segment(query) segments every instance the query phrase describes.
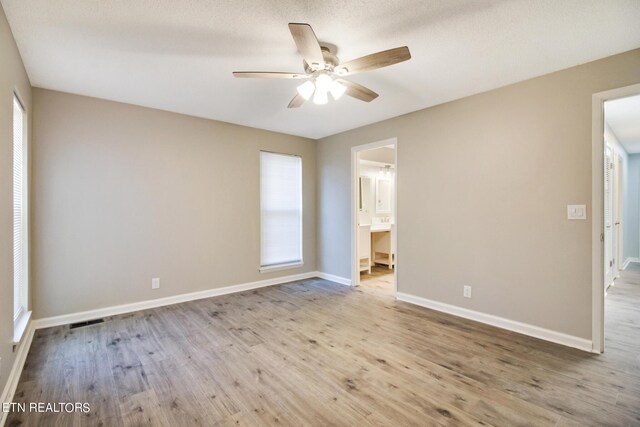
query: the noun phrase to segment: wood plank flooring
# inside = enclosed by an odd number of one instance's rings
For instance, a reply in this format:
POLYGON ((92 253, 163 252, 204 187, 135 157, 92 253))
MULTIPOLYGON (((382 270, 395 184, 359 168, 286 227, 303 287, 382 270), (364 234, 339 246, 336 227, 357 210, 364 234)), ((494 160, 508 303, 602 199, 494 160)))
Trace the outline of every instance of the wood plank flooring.
POLYGON ((374 295, 381 296, 393 297, 394 293, 394 286, 393 282, 394 278, 394 270, 387 267, 389 266, 374 265, 372 267, 371 274, 363 271, 360 275, 360 285, 363 291, 374 295))
POLYGON ((312 425, 403 426, 447 425, 618 426, 640 425, 640 274, 630 273, 618 281, 607 297, 607 352, 597 356, 393 300, 392 296, 366 286, 354 289, 319 279, 313 279, 107 318, 105 323, 74 329, 56 327, 37 331, 14 400, 18 402, 90 402, 89 414, 10 414, 7 425, 48 426, 102 426, 273 425, 295 426, 312 425))

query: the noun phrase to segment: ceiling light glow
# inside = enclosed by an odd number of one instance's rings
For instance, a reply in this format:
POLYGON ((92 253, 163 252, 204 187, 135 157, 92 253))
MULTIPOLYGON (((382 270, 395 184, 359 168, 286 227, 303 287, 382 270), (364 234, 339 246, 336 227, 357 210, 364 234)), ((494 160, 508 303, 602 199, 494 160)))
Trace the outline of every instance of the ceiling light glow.
POLYGON ((313 98, 313 102, 316 104, 320 105, 327 104, 328 100, 327 92, 317 89, 314 94, 313 98))
POLYGON ((345 92, 346 91, 346 87, 342 84, 337 81, 333 80, 331 84, 330 91, 334 99, 334 100, 338 100, 345 92))
POLYGON ((308 81, 297 87, 298 92, 305 100, 309 100, 313 94, 315 90, 315 86, 313 82, 309 81, 308 81))
POLYGON ((329 75, 325 74, 320 74, 316 79, 316 92, 323 92, 326 96, 326 94, 331 88, 333 81, 329 75))

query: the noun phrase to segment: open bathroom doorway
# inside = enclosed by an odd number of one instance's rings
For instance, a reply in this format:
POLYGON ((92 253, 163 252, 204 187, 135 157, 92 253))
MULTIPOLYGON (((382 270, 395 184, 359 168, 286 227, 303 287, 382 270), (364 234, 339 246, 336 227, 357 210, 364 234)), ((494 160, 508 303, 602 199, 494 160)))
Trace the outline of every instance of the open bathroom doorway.
POLYGON ((397 139, 393 139, 352 147, 352 237, 352 282, 354 286, 361 286, 363 290, 380 295, 396 296, 397 288, 397 148, 397 139))

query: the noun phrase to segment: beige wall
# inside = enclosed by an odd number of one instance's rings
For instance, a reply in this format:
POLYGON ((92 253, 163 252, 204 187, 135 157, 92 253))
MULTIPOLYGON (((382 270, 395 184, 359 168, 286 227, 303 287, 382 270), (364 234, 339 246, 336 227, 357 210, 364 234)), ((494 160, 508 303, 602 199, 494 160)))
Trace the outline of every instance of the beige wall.
POLYGON ((398 291, 405 293, 515 320, 584 338, 591 337, 591 221, 567 221, 566 204, 587 204, 591 213, 591 135, 592 93, 629 85, 640 82, 640 49, 360 128, 320 140, 318 147, 318 205, 319 271, 350 278, 350 147, 394 137, 398 137, 398 291), (462 295, 463 285, 473 285, 473 299, 465 299, 462 295))
POLYGON ((640 82, 640 49, 325 138, 317 144, 312 140, 134 106, 35 88, 32 112, 29 83, 4 17, 0 17, 0 48, 9 65, 1 69, 0 88, 5 99, 0 107, 2 160, 0 191, 5 207, 0 210, 2 246, 0 252, 2 327, 2 383, 13 359, 10 347, 12 283, 10 235, 11 160, 11 90, 17 86, 34 121, 32 132, 32 304, 35 318, 40 318, 317 270, 349 278, 350 242, 350 146, 398 137, 398 211, 399 291, 587 338, 591 332, 590 221, 566 221, 566 204, 586 203, 591 213, 591 93, 640 82), (303 157, 304 195, 304 266, 298 269, 259 274, 259 149, 297 154, 303 157), (462 285, 473 285, 473 299, 462 298, 462 285), (151 277, 161 277, 161 289, 150 290, 151 277))
POLYGON ((0 375, 0 392, 4 389, 9 372, 13 364, 15 356, 13 352, 13 227, 13 174, 12 170, 13 148, 13 92, 17 92, 23 103, 27 113, 27 127, 31 122, 31 87, 20 56, 3 11, 0 6, 0 356, 1 360, 0 375))
POLYGON ((33 304, 35 317, 40 318, 249 282, 315 270, 316 249, 315 226, 316 143, 312 140, 135 106, 34 88, 34 173, 33 304), (303 160, 304 266, 300 268, 259 274, 259 151, 264 150, 301 155, 303 160), (161 278, 161 289, 151 290, 152 277, 161 278))

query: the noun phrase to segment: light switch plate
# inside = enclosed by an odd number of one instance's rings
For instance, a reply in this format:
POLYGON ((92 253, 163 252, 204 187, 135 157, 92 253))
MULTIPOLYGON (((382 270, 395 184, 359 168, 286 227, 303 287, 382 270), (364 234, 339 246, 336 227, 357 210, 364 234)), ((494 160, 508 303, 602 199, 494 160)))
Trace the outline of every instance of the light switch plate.
POLYGON ((567 211, 568 219, 571 220, 586 220, 587 218, 586 205, 567 205, 567 211))

